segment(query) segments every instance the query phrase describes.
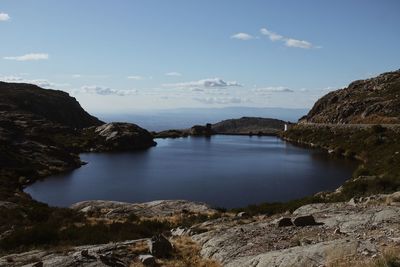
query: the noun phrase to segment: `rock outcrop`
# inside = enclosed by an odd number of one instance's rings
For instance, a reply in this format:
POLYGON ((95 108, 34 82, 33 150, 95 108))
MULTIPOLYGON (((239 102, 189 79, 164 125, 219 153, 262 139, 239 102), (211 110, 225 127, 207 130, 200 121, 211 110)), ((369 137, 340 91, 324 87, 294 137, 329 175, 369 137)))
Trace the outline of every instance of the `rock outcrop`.
POLYGON ((151 133, 135 124, 127 123, 108 123, 97 127, 92 127, 84 131, 84 135, 85 134, 91 137, 93 141, 91 146, 86 149, 97 152, 118 151, 124 151, 144 149, 157 145, 153 140, 153 137, 151 133))
POLYGON ((212 128, 212 126, 211 124, 207 124, 204 126, 200 125, 196 125, 191 128, 190 131, 190 135, 195 136, 210 136, 214 134, 215 134, 215 132, 212 128))
MULTIPOLYGON (((256 216, 250 219, 240 220, 236 217, 218 219, 193 226, 198 229, 202 229, 203 233, 192 235, 192 238, 202 246, 202 255, 219 261, 225 266, 283 266, 331 266, 341 260, 345 262, 338 266, 348 266, 349 264, 346 260, 357 262, 369 261, 383 254, 387 248, 396 248, 400 243, 400 202, 396 202, 399 193, 387 195, 378 195, 351 202, 310 204, 301 207, 291 214, 292 219, 313 216, 318 224, 299 227, 284 223, 286 227, 279 227, 280 219, 276 217, 256 216)), ((289 218, 285 216, 287 223, 289 218)))
POLYGON ((96 217, 100 218, 115 219, 125 219, 132 215, 146 218, 161 217, 167 217, 179 213, 192 213, 197 214, 214 213, 215 211, 207 205, 203 203, 193 202, 182 200, 161 200, 142 203, 131 203, 112 201, 104 201, 96 200, 94 201, 86 201, 77 203, 72 205, 71 208, 79 212, 96 214, 96 217))
POLYGON ((384 73, 374 78, 356 81, 352 83, 346 88, 331 92, 326 95, 317 101, 309 113, 301 119, 302 122, 321 123, 327 123, 366 124, 385 124, 400 123, 400 70, 392 72, 384 73))
POLYGON ((80 105, 76 99, 68 95, 68 93, 58 90, 44 89, 32 84, 0 82, 0 110, 10 113, 18 111, 19 112, 24 112, 28 114, 32 114, 50 121, 73 128, 83 128, 103 124, 103 122, 87 113, 80 105))

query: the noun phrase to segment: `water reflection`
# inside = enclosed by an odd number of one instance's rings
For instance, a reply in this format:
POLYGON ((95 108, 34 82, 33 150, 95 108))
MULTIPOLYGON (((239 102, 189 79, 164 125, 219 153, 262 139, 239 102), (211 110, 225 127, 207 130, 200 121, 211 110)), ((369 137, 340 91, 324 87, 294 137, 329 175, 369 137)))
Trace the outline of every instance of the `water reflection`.
POLYGON ((59 206, 67 206, 78 201, 96 199, 140 202, 161 199, 183 199, 206 202, 212 205, 231 208, 268 201, 283 201, 308 195, 324 190, 334 189, 350 177, 356 162, 331 157, 324 152, 297 147, 274 137, 220 136, 208 138, 199 137, 157 140, 158 145, 148 150, 130 153, 94 154, 82 154, 81 159, 90 163, 74 171, 37 182, 26 189, 35 199, 59 206))

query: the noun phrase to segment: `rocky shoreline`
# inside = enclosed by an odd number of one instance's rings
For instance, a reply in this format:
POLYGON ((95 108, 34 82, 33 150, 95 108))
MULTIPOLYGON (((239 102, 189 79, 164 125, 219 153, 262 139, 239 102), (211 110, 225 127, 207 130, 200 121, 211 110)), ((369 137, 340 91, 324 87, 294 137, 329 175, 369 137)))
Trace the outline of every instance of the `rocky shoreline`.
MULTIPOLYGON (((355 198, 348 202, 310 204, 300 207, 292 213, 279 214, 272 216, 250 216, 245 214, 221 213, 214 219, 210 219, 187 228, 179 227, 163 235, 173 243, 186 237, 199 245, 200 255, 217 266, 217 263, 226 266, 347 266, 351 264, 373 261, 386 256, 388 252, 400 248, 400 192, 390 194, 383 194, 362 198, 355 198), (295 221, 304 218, 301 224, 294 224, 281 223, 291 218, 295 221)), ((66 266, 77 265, 90 266, 139 266, 144 257, 155 257, 153 262, 161 264, 165 261, 164 257, 151 256, 151 239, 140 239, 107 244, 65 248, 60 251, 36 250, 25 253, 8 255, 0 259, 0 266, 22 266, 66 266), (138 243, 142 249, 137 250, 138 243)), ((89 201, 73 205, 72 208, 92 218, 123 221, 133 214, 142 219, 160 218, 171 219, 184 213, 203 214, 217 214, 218 212, 201 203, 194 203, 186 201, 159 201, 137 204, 108 201, 89 201)))

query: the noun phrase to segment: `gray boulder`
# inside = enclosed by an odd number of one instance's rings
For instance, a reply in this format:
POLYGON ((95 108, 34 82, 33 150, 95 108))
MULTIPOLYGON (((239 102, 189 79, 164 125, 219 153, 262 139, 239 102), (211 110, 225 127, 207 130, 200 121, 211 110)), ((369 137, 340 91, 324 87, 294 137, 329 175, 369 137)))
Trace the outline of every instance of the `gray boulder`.
POLYGON ((149 252, 154 256, 158 258, 167 258, 171 255, 173 248, 171 243, 162 235, 161 234, 153 236, 149 242, 149 252))

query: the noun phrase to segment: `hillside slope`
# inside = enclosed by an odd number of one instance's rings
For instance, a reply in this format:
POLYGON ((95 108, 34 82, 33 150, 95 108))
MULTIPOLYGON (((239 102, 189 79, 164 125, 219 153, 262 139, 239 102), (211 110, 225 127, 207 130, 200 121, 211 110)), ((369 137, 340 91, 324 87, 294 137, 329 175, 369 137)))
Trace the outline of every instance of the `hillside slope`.
POLYGON ((274 133, 278 131, 283 131, 285 122, 281 120, 267 118, 251 117, 243 117, 239 119, 232 119, 226 120, 216 123, 212 125, 212 129, 217 133, 242 134, 247 134, 252 133, 256 134, 261 132, 262 133, 274 133))
POLYGON ((314 106, 308 114, 300 120, 301 122, 322 123, 337 123, 360 124, 383 124, 400 123, 400 70, 384 73, 374 78, 352 82, 347 88, 342 89, 329 93, 317 101, 314 106))
POLYGON ((91 126, 97 126, 103 124, 103 122, 87 113, 80 105, 76 99, 68 95, 68 93, 61 91, 48 89, 44 89, 32 84, 0 82, 0 110, 11 112, 26 112, 41 117, 50 121, 64 125, 73 128, 83 128, 91 126))

